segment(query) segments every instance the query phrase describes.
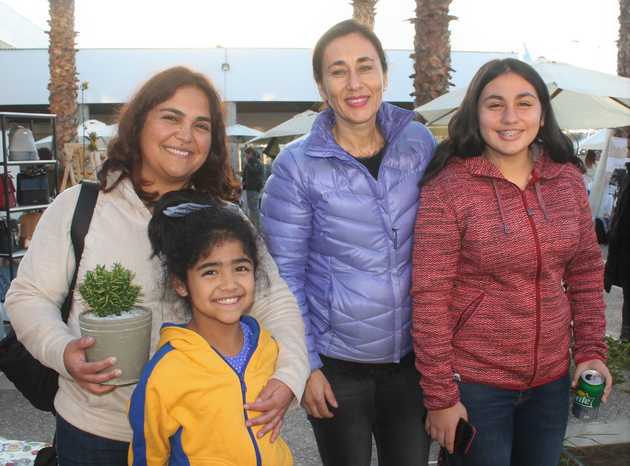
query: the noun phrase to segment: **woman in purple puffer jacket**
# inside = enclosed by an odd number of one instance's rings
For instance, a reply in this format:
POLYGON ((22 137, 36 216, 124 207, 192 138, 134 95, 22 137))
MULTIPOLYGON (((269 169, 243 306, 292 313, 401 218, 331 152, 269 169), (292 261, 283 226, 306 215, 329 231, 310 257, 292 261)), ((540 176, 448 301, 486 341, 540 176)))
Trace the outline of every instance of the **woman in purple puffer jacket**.
POLYGON ((283 276, 297 299, 304 319, 312 372, 302 401, 309 415, 324 465, 370 465, 372 434, 376 441, 380 465, 421 465, 427 462, 428 442, 423 423, 424 412, 418 374, 414 366, 410 330, 410 297, 412 236, 419 195, 419 182, 430 159, 435 142, 426 128, 413 121, 413 113, 382 102, 382 95, 387 82, 387 64, 381 43, 370 30, 351 20, 335 25, 321 37, 313 53, 313 72, 320 94, 329 107, 319 115, 308 135, 286 147, 276 159, 262 199, 262 226, 267 245, 283 276))

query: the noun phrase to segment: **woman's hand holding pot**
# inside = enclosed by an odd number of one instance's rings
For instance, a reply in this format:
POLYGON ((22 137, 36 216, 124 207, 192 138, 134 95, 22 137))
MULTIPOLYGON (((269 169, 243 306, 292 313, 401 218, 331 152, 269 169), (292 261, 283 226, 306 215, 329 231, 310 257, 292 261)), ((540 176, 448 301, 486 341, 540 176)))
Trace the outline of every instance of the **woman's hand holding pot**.
POLYGON ((71 341, 66 347, 63 354, 64 364, 67 370, 76 382, 83 388, 92 394, 101 395, 112 391, 117 387, 102 384, 121 375, 120 370, 116 370, 105 372, 101 372, 115 364, 115 358, 110 358, 94 362, 87 362, 86 357, 85 349, 91 347, 95 342, 94 338, 90 337, 83 337, 71 341))

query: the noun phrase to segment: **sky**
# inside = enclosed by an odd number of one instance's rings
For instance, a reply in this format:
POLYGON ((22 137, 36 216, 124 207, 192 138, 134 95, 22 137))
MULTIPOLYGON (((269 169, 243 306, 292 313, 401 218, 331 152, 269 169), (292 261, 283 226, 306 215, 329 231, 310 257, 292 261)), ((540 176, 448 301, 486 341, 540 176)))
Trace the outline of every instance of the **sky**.
MULTIPOLYGON (((75 0, 75 27, 79 34, 77 40, 78 48, 174 47, 286 47, 311 48, 323 32, 332 25, 353 15, 349 0, 75 0)), ((450 24, 452 50, 469 51, 510 51, 520 53, 526 48, 532 58, 540 57, 616 74, 616 66, 619 5, 618 0, 452 0, 450 13, 459 18, 450 24)), ((415 0, 378 0, 375 31, 387 49, 413 49, 414 28, 406 19, 415 16, 415 0)), ((44 30, 48 29, 48 0, 0 0, 44 30)))

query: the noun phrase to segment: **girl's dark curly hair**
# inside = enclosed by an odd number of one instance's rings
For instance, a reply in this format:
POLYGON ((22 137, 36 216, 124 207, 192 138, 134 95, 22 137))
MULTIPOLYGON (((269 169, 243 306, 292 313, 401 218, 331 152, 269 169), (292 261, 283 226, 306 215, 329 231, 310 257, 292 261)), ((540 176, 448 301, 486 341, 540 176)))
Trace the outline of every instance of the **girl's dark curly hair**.
POLYGON ((252 226, 236 207, 200 191, 188 189, 165 193, 157 203, 148 226, 148 232, 153 254, 161 259, 168 277, 173 276, 186 283, 187 271, 197 263, 199 259, 210 253, 215 246, 226 240, 234 240, 240 242, 244 252, 253 263, 254 271, 258 269, 258 251, 255 232, 252 226), (200 208, 182 216, 174 217, 167 216, 163 210, 186 203, 190 203, 207 205, 207 208, 200 208))
POLYGON ((118 117, 118 134, 109 142, 107 159, 98 175, 101 189, 106 192, 111 191, 123 178, 130 178, 135 190, 143 201, 151 204, 158 198, 158 193, 146 191, 147 182, 141 178, 142 158, 140 143, 140 137, 148 113, 158 105, 172 97, 179 88, 189 86, 197 88, 207 96, 211 121, 211 145, 207 159, 201 167, 192 175, 191 184, 195 189, 209 193, 218 198, 227 200, 231 198, 234 183, 234 179, 229 162, 224 119, 220 97, 210 82, 203 74, 195 72, 187 68, 179 66, 165 70, 155 75, 144 84, 121 110, 118 117), (117 171, 121 172, 121 176, 112 183, 108 185, 108 174, 117 171))

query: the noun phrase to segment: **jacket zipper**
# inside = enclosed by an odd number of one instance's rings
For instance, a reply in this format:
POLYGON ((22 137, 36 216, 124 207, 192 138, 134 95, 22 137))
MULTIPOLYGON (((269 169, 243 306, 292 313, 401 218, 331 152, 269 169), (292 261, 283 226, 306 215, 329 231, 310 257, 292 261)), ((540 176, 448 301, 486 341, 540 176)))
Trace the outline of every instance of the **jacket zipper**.
MULTIPOLYGON (((387 148, 380 165, 377 179, 374 178, 365 165, 358 161, 352 156, 346 152, 336 153, 332 156, 343 162, 359 167, 366 177, 372 193, 376 199, 385 202, 388 193, 383 182, 381 189, 382 172, 385 160, 389 153, 387 148)), ((392 274, 390 274, 390 281, 392 288, 394 299, 394 347, 393 362, 400 363, 401 355, 401 331, 399 330, 402 326, 402 318, 399 312, 395 310, 402 305, 402 301, 398 297, 402 296, 401 289, 402 285, 400 279, 392 274)), ((388 253, 390 270, 394 270, 397 263, 397 250, 399 246, 398 228, 394 227, 390 227, 393 234, 393 248, 389 248, 388 253)), ((391 218, 388 212, 380 212, 385 228, 387 228, 387 224, 391 225, 391 218), (388 221, 385 220, 385 215, 388 215, 388 221)))
MULTIPOLYGON (((213 347, 212 348, 232 371, 236 374, 241 386, 242 400, 244 405, 246 402, 246 395, 247 387, 244 378, 245 371, 247 370, 250 361, 258 346, 258 340, 256 340, 256 345, 251 352, 248 357, 245 364, 242 376, 229 364, 222 354, 213 347)), ((262 462, 260 450, 251 426, 246 427, 255 452, 257 466, 262 466, 262 462)), ((244 419, 246 423, 249 420, 247 410, 243 408, 244 419)))
MULTIPOLYGON (((400 313, 395 310, 402 305, 398 297, 402 296, 401 289, 401 283, 397 276, 390 274, 390 281, 392 288, 394 299, 394 323, 395 327, 394 334, 394 348, 393 361, 397 363, 400 362, 401 354, 401 331, 399 330, 402 326, 400 313)), ((385 160, 390 151, 386 151, 380 164, 377 179, 374 178, 365 165, 355 159, 352 155, 346 154, 352 159, 349 163, 359 167, 367 178, 373 195, 380 201, 385 202, 388 193, 382 180, 382 172, 385 160)), ((398 235, 398 228, 391 227, 393 235, 393 247, 388 250, 389 261, 389 267, 393 272, 397 263, 398 235)), ((391 218, 388 212, 381 212, 381 216, 385 225, 391 224, 391 218), (388 221, 385 220, 385 215, 388 215, 388 221)), ((336 156, 343 161, 347 161, 344 157, 336 156)))
POLYGON ((540 283, 542 264, 541 251, 539 238, 533 217, 533 211, 528 206, 524 191, 521 191, 521 196, 528 218, 531 227, 535 245, 537 265, 536 268, 535 291, 536 295, 536 328, 534 350, 534 363, 533 372, 527 386, 531 386, 536 376, 538 361, 538 350, 540 335, 540 319, 541 309, 540 283))
MULTIPOLYGON (((253 445, 255 452, 256 458, 256 462, 257 466, 262 466, 262 462, 259 447, 252 429, 251 426, 247 426, 247 430, 253 445)), ((244 378, 239 375, 239 381, 241 382, 242 396, 243 404, 247 403, 246 402, 246 392, 247 388, 245 383, 244 378)), ((247 411, 243 408, 244 417, 245 421, 248 421, 248 416, 247 411)))

